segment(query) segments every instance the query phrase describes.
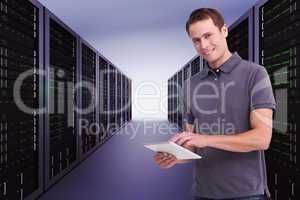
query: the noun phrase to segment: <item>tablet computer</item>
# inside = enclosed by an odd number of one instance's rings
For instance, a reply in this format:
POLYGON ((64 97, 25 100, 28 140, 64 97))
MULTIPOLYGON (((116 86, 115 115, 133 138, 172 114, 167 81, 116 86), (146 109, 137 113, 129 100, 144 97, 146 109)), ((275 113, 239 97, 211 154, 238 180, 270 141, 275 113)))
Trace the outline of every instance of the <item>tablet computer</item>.
POLYGON ((174 155, 178 160, 187 159, 201 159, 202 157, 195 153, 173 142, 169 141, 165 142, 164 142, 149 144, 144 144, 145 147, 152 150, 152 151, 159 152, 165 152, 174 155))

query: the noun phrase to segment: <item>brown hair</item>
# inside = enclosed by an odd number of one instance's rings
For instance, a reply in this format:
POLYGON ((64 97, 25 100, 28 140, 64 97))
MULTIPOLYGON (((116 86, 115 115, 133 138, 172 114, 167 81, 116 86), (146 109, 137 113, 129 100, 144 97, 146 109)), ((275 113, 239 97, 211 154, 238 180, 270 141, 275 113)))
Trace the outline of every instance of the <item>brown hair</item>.
POLYGON ((186 30, 189 35, 189 27, 190 25, 199 21, 205 20, 210 18, 219 29, 221 30, 221 29, 224 25, 224 19, 223 17, 218 10, 211 8, 201 8, 193 11, 189 17, 188 21, 186 23, 186 30))

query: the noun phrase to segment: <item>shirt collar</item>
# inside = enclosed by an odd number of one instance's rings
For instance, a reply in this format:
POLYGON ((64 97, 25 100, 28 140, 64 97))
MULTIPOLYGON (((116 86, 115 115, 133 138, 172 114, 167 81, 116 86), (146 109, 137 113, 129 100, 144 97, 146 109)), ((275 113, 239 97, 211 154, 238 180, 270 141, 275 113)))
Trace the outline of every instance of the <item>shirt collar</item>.
MULTIPOLYGON (((240 63, 242 59, 241 58, 238 54, 237 52, 236 52, 232 54, 230 58, 225 61, 220 67, 219 70, 225 73, 229 73, 240 63)), ((213 72, 214 70, 210 68, 207 62, 205 62, 204 67, 200 74, 201 74, 200 77, 201 79, 206 77, 209 73, 209 72, 213 72)))

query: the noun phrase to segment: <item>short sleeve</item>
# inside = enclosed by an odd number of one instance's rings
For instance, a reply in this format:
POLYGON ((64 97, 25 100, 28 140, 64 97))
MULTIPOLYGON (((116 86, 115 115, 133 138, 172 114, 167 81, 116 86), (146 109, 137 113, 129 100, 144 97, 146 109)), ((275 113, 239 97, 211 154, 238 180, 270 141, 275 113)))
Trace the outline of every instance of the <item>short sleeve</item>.
POLYGON ((276 104, 273 92, 272 87, 269 76, 265 68, 264 68, 260 66, 256 71, 252 80, 250 84, 250 101, 251 111, 261 108, 271 108, 274 112, 276 108, 276 104))
POLYGON ((190 124, 194 124, 195 117, 194 116, 191 109, 191 103, 190 86, 189 81, 186 81, 183 85, 181 93, 181 104, 183 112, 183 118, 184 122, 190 124))

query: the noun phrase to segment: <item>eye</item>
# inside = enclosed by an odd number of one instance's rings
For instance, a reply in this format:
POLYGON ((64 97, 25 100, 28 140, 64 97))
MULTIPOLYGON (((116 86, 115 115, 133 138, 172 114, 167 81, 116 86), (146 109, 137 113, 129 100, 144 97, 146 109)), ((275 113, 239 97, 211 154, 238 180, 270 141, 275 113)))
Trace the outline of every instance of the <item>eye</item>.
POLYGON ((192 41, 196 44, 200 42, 200 39, 195 39, 192 41))
POLYGON ((204 37, 206 39, 207 39, 212 35, 210 34, 205 34, 204 37))

